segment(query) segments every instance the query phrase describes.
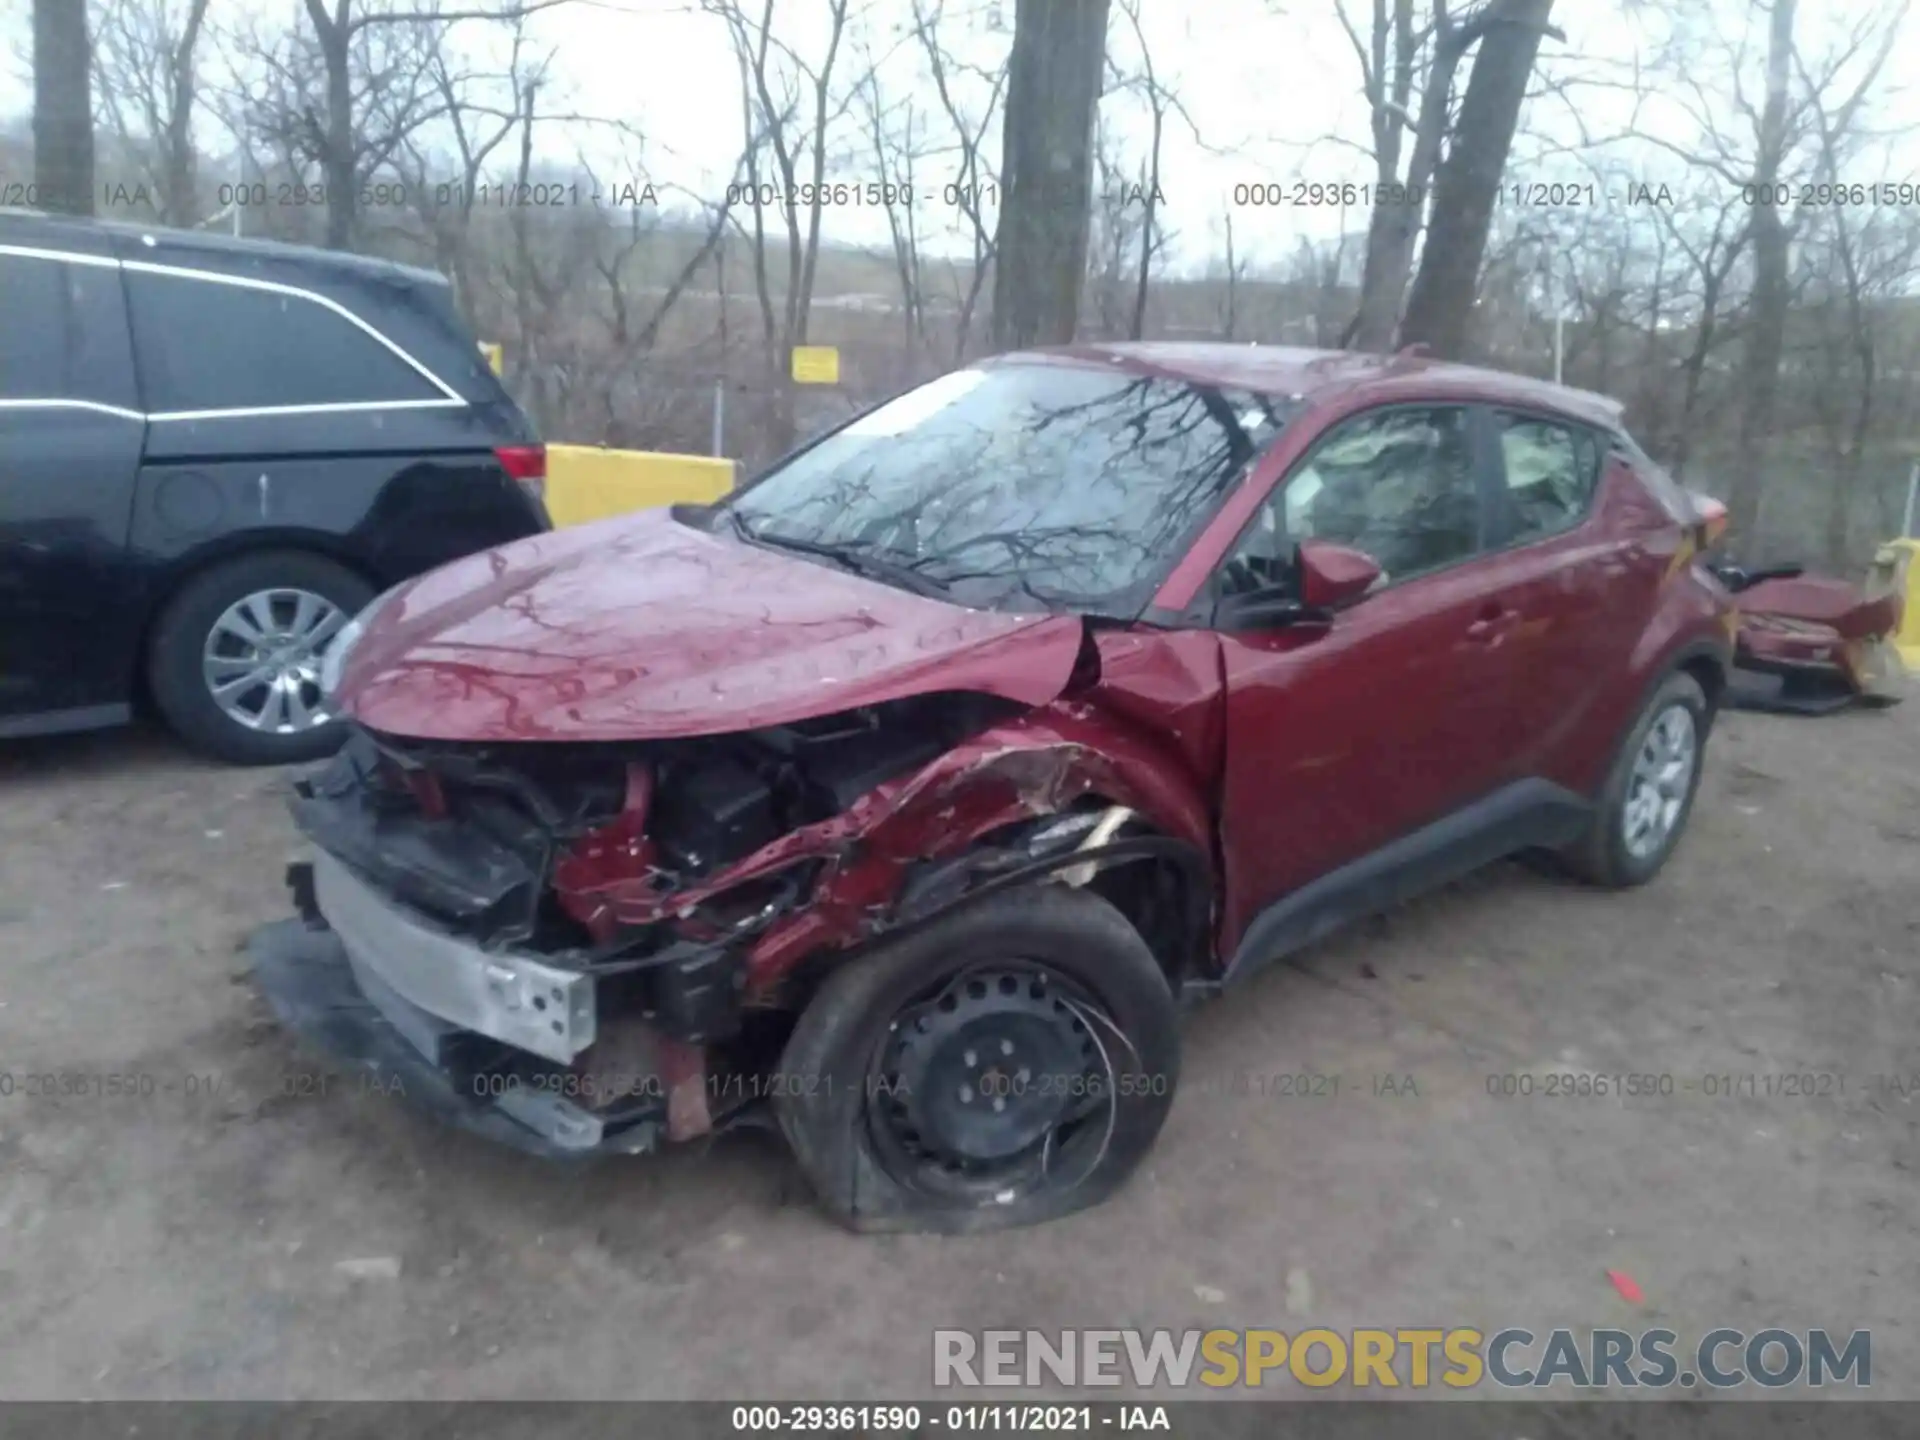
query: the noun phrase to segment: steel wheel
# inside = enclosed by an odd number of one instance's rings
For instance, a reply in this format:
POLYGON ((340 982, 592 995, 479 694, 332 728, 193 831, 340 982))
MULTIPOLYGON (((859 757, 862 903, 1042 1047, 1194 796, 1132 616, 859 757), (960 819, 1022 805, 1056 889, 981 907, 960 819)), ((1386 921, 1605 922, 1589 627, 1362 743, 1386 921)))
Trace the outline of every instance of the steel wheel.
POLYGON ((202 674, 212 700, 227 717, 251 731, 288 736, 315 729, 334 719, 324 703, 319 682, 320 665, 327 648, 350 617, 325 597, 300 588, 277 588, 250 593, 224 609, 207 634, 202 657, 202 674))
POLYGON ((1649 728, 1631 767, 1621 821, 1622 842, 1630 855, 1642 861, 1656 854, 1670 841, 1689 795, 1698 756, 1697 729, 1693 711, 1683 704, 1672 704, 1661 711, 1649 728))
POLYGON ((878 1155, 897 1179, 920 1189, 951 1194, 990 1194, 1015 1185, 1071 1181, 1095 1166, 1111 1129, 1116 1087, 1115 1063, 1130 1048, 1110 1017, 1088 994, 1043 966, 1025 961, 969 969, 899 1010, 868 1072, 869 1121, 878 1155))

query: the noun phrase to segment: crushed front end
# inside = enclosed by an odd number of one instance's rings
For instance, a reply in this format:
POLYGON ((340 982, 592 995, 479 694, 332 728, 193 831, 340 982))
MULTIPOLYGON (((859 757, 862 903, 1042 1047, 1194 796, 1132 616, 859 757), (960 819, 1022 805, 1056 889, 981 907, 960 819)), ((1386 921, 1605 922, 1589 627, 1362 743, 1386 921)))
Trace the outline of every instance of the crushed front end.
POLYGON ((329 766, 296 784, 290 810, 317 855, 289 872, 299 917, 259 931, 251 945, 258 982, 288 1027, 462 1127, 549 1157, 643 1152, 760 1115, 795 1008, 794 979, 809 957, 858 943, 900 917, 918 861, 989 827, 1055 811, 1070 788, 1064 773, 968 750, 968 742, 1022 708, 985 696, 949 693, 743 734, 636 743, 464 743, 407 739, 358 728, 329 766))
POLYGON ((1781 567, 1784 573, 1738 589, 1739 626, 1731 700, 1746 709, 1823 714, 1863 701, 1888 705, 1904 695, 1905 670, 1894 640, 1902 618, 1902 597, 1881 577, 1871 577, 1866 587, 1833 577, 1801 574, 1796 567, 1781 567))

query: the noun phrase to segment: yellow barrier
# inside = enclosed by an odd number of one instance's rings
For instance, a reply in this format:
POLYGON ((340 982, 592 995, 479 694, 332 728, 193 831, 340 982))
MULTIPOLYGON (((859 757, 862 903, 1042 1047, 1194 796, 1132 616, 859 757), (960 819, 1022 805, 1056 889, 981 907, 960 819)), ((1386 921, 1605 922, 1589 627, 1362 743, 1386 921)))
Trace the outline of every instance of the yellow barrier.
POLYGON ((1903 538, 1884 544, 1874 559, 1875 577, 1904 595, 1904 608, 1900 627, 1893 641, 1908 672, 1920 674, 1920 538, 1903 538))
POLYGON ((684 502, 710 502, 731 491, 735 480, 735 463, 727 459, 678 454, 619 450, 568 444, 547 445, 546 506, 555 526, 571 525, 618 514, 684 502))

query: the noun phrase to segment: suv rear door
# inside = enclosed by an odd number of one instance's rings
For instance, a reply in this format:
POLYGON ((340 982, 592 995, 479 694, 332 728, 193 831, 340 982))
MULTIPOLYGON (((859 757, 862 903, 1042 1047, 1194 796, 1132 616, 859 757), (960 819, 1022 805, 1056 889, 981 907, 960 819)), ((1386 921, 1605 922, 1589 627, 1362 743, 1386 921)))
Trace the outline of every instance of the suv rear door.
POLYGON ((141 388, 151 428, 134 525, 135 546, 165 561, 238 529, 337 536, 346 558, 384 584, 545 527, 545 515, 502 465, 499 451, 531 442, 533 432, 484 366, 476 346, 449 344, 432 299, 418 295, 429 284, 398 273, 390 281, 312 273, 284 264, 234 262, 235 273, 205 269, 205 258, 165 256, 125 260, 125 281, 141 388))
POLYGON ((124 718, 126 689, 140 621, 126 541, 145 427, 135 386, 120 276, 110 257, 0 244, 0 731, 35 729, 81 727, 124 718))

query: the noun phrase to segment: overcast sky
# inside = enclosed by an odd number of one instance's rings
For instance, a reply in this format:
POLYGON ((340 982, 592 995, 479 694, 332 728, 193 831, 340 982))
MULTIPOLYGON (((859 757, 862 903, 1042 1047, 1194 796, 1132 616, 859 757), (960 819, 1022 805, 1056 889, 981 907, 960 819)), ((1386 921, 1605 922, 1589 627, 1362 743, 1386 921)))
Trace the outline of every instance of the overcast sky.
MULTIPOLYGON (((1222 215, 1232 209, 1238 245, 1274 259, 1302 235, 1323 236, 1365 226, 1365 210, 1244 203, 1237 186, 1371 180, 1367 117, 1355 53, 1330 0, 1140 0, 1142 27, 1160 80, 1179 97, 1193 123, 1172 117, 1163 147, 1162 188, 1178 255, 1190 263, 1217 249, 1222 215)), ((1600 149, 1580 142, 1636 128, 1689 147, 1702 143, 1697 123, 1656 86, 1636 98, 1630 80, 1666 34, 1665 9, 1689 11, 1703 57, 1694 75, 1713 98, 1704 108, 1732 135, 1751 134, 1724 79, 1744 45, 1749 95, 1759 90, 1766 18, 1743 0, 1692 0, 1684 7, 1626 5, 1620 0, 1560 0, 1553 13, 1567 38, 1545 41, 1538 80, 1543 89, 1507 181, 1586 181, 1600 162, 1615 176, 1594 192, 1599 205, 1625 205, 1628 179, 1667 185, 1677 205, 1722 198, 1730 185, 1656 145, 1627 141, 1600 149)), ((541 17, 586 110, 635 115, 648 132, 647 164, 654 173, 710 194, 724 184, 740 144, 736 69, 721 22, 670 0, 630 0, 630 14, 584 9, 541 17)), ((1814 66, 1886 0, 1826 0, 1801 6, 1801 40, 1814 66)), ((1876 90, 1883 117, 1920 120, 1913 92, 1899 93, 1899 76, 1920 82, 1920 18, 1910 20, 1876 90)), ((780 0, 778 31, 810 59, 824 51, 826 6, 818 0, 780 0)), ((1860 160, 1859 180, 1920 179, 1920 144, 1907 144, 1897 168, 1888 146, 1860 160)), ((1148 136, 1144 101, 1123 93, 1105 101, 1105 113, 1138 156, 1148 136)), ((886 97, 926 92, 917 52, 910 46, 893 54, 883 70, 886 97)), ((877 242, 886 236, 882 216, 845 207, 826 217, 832 234, 877 242)), ((1138 46, 1117 0, 1110 28, 1109 50, 1123 72, 1135 69, 1138 46)), ((953 24, 955 48, 982 58, 1003 52, 1008 36, 953 24)), ((871 0, 867 14, 881 51, 888 25, 909 10, 905 0, 871 0)), ((872 160, 848 160, 833 178, 858 181, 880 178, 872 160)), ((937 193, 942 161, 916 189, 937 193)), ((1349 9, 1364 25, 1370 4, 1349 0, 1349 9)))
MULTIPOLYGON (((1371 180, 1357 59, 1330 0, 1140 0, 1143 30, 1159 77, 1192 118, 1171 117, 1163 151, 1162 186, 1175 263, 1190 268, 1218 250, 1222 216, 1231 208, 1240 251, 1276 261, 1299 240, 1363 228, 1366 209, 1237 202, 1236 186, 1371 180)), ((1690 0, 1679 6, 1627 0, 1558 0, 1553 17, 1567 38, 1545 41, 1528 122, 1507 181, 1590 181, 1596 163, 1614 177, 1598 185, 1599 205, 1624 205, 1628 180, 1667 185, 1679 206, 1724 197, 1730 184, 1650 142, 1583 145, 1583 136, 1617 135, 1633 125, 1685 148, 1701 145, 1701 110, 1733 136, 1751 137, 1728 78, 1737 67, 1757 104, 1765 40, 1765 10, 1744 0, 1690 0), (1676 22, 1693 27, 1702 59, 1690 72, 1705 96, 1686 114, 1684 85, 1641 86, 1638 100, 1630 78, 1676 22)), ((534 37, 554 50, 555 104, 639 126, 645 142, 624 148, 591 127, 545 127, 538 150, 558 164, 580 155, 611 184, 633 178, 716 197, 730 176, 742 140, 738 79, 724 24, 685 0, 600 0, 538 15, 534 37)), ((920 52, 898 35, 908 0, 855 0, 862 44, 881 59, 883 100, 933 105, 920 52)), ((1876 118, 1889 128, 1920 122, 1920 17, 1910 17, 1876 91, 1876 118)), ((1801 44, 1816 69, 1860 19, 1884 10, 1891 0, 1822 0, 1801 4, 1801 44)), ((1862 151, 1848 179, 1920 180, 1920 145, 1909 132, 1862 151)), ((809 59, 824 52, 825 0, 776 0, 776 32, 809 59)), ((950 18, 942 33, 961 56, 989 63, 1003 55, 1010 35, 950 18)), ((834 239, 884 244, 885 218, 876 210, 848 206, 829 209, 824 228, 834 239)), ((931 158, 917 179, 923 228, 936 234, 952 217, 940 198, 952 162, 931 158)), ((1123 93, 1105 101, 1104 114, 1137 157, 1146 144, 1145 103, 1123 93)), ((1114 2, 1109 49, 1122 71, 1136 70, 1138 49, 1119 0, 1114 2)), ((0 36, 25 56, 27 0, 0 0, 0 36)), ((836 163, 830 178, 853 183, 883 178, 871 157, 848 155, 836 163)), ((214 0, 215 17, 245 9, 294 11, 292 0, 214 0)), ((0 84, 0 112, 25 113, 27 89, 0 84)), ((835 72, 851 78, 867 67, 861 50, 847 46, 835 72)), ((992 0, 946 0, 954 14, 987 12, 992 0)), ((844 145, 857 141, 860 121, 851 113, 841 127, 844 145)), ((1364 23, 1368 0, 1349 0, 1349 9, 1364 23)), ((460 33, 475 43, 487 27, 465 26, 460 33)), ((997 166, 997 124, 986 147, 997 166)), ((14 59, 13 76, 25 82, 24 58, 14 59)), ((1014 0, 1000 0, 1007 27, 1014 0)), ((213 130, 209 150, 225 148, 213 130)))

